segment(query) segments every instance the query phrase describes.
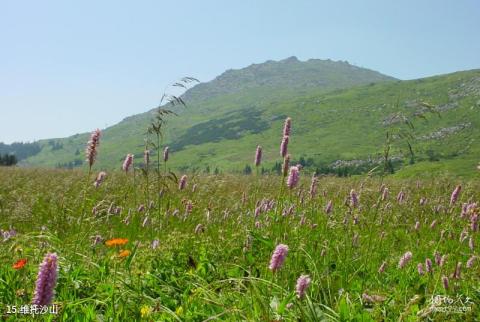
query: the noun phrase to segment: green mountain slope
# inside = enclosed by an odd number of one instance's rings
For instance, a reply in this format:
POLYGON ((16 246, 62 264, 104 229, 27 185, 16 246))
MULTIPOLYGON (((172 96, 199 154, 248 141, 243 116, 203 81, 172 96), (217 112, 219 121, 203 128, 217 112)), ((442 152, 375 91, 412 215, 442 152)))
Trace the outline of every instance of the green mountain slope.
MULTIPOLYGON (((171 146, 172 156, 168 166, 175 168, 218 168, 231 171, 243 169, 247 163, 251 165, 256 144, 264 147, 264 168, 269 169, 280 161, 279 147, 283 122, 287 115, 293 118, 293 128, 289 149, 294 161, 304 160, 310 167, 336 169, 344 167, 365 168, 373 166, 382 155, 385 141, 385 134, 404 127, 399 113, 412 117, 415 128, 410 131, 414 155, 413 164, 409 164, 407 146, 401 139, 394 144, 391 151, 396 168, 403 167, 397 175, 415 175, 432 170, 438 171, 446 169, 454 174, 472 175, 480 156, 480 69, 409 81, 396 81, 389 77, 340 62, 313 60, 303 62, 290 58, 279 62, 268 62, 236 71, 228 71, 209 83, 198 85, 184 95, 189 108, 178 110, 180 116, 169 118, 164 144, 171 146), (429 113, 426 121, 412 116, 425 108, 421 102, 429 103, 439 115, 429 113)), ((130 117, 103 131, 97 168, 119 168, 126 153, 134 153, 138 158, 142 155, 145 132, 154 111, 130 117)), ((25 165, 44 166, 80 164, 84 158, 83 151, 89 134, 80 134, 68 138, 40 141, 43 151, 23 161, 25 165)))

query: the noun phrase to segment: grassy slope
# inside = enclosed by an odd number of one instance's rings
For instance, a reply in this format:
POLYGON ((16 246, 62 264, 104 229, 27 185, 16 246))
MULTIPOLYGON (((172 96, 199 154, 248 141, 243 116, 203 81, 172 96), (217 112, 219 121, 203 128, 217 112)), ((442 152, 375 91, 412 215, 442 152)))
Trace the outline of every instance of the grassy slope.
MULTIPOLYGON (((415 120, 416 132, 418 137, 446 128, 467 122, 471 123, 469 127, 441 139, 419 140, 414 145, 418 160, 425 159, 426 150, 433 149, 440 162, 421 162, 407 167, 398 175, 416 175, 428 169, 444 169, 439 164, 445 164, 453 174, 472 175, 480 154, 479 135, 480 116, 479 112, 480 70, 475 70, 409 81, 384 82, 328 92, 323 89, 308 88, 300 91, 282 88, 256 87, 237 93, 218 95, 198 103, 192 102, 187 110, 181 111, 180 116, 170 119, 165 143, 173 146, 173 157, 177 166, 213 167, 217 166, 225 170, 241 169, 246 164, 251 164, 256 144, 264 146, 266 167, 279 160, 278 153, 282 123, 286 115, 293 118, 293 130, 290 146, 290 152, 295 160, 302 156, 313 158, 317 162, 332 162, 336 160, 364 159, 381 154, 387 129, 381 122, 394 112, 413 113, 415 108, 409 106, 411 101, 425 101, 440 107, 446 104, 458 104, 441 112, 441 118, 431 115, 427 121, 415 120), (196 145, 184 145, 193 140, 196 145)), ((143 134, 150 118, 151 113, 144 113, 127 119, 117 125, 106 130, 102 139, 100 167, 107 168, 118 167, 126 152, 140 154, 143 149, 143 134)), ((83 159, 83 149, 87 140, 87 134, 62 140, 65 149, 53 151, 48 147, 38 155, 27 160, 28 164, 52 166, 59 162, 68 162, 75 158, 83 159), (74 157, 75 149, 80 149, 80 155, 74 157)))

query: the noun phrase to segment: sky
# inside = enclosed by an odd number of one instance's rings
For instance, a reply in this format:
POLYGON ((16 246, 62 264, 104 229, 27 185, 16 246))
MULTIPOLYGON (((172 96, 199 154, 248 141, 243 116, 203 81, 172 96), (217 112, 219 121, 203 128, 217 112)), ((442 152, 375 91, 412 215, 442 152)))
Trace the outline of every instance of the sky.
POLYGON ((390 1, 380 0, 348 1, 328 0, 306 1, 299 0, 183 1, 48 1, 14 1, 0 0, 0 142, 27 141, 68 136, 114 125, 126 117, 156 107, 165 89, 183 76, 194 76, 203 82, 211 80, 226 70, 245 67, 251 64, 297 56, 301 61, 312 58, 342 60, 402 79, 412 79, 470 69, 480 68, 480 0, 416 0, 390 1))

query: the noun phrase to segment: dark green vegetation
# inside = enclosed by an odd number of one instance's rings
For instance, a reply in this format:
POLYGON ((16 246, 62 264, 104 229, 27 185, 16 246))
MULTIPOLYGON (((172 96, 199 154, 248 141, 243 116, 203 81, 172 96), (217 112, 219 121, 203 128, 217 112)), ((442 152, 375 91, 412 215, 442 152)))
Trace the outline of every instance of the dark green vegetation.
POLYGON ((0 154, 0 166, 11 166, 16 165, 18 160, 14 154, 3 154, 5 155, 0 154))
MULTIPOLYGON (((467 266, 467 260, 478 254, 479 232, 472 230, 471 222, 480 209, 473 205, 461 216, 462 203, 479 201, 480 184, 473 181, 463 182, 458 201, 450 206, 450 196, 456 182, 440 179, 420 181, 389 179, 383 182, 390 191, 390 196, 382 200, 380 191, 381 179, 368 177, 351 179, 320 178, 317 195, 312 198, 308 192, 310 182, 303 172, 299 187, 287 192, 277 176, 200 176, 188 179, 187 188, 179 192, 177 183, 171 181, 163 191, 162 198, 149 206, 149 194, 145 192, 146 180, 137 174, 135 182, 132 173, 109 172, 105 182, 95 190, 91 176, 85 191, 86 172, 79 171, 0 168, 0 227, 5 238, 0 239, 0 314, 5 321, 31 321, 31 317, 5 314, 8 305, 30 304, 39 262, 47 252, 57 252, 59 259, 59 275, 54 302, 60 307, 57 320, 80 321, 140 321, 205 321, 209 320, 244 321, 378 321, 413 321, 422 317, 439 321, 476 321, 480 320, 479 258, 467 266), (274 274, 268 268, 272 251, 280 242, 289 246, 289 252, 282 268, 274 274), (297 298, 294 293, 296 280, 302 274, 308 274, 313 279, 304 299, 297 298), (433 273, 418 274, 417 266, 428 258, 434 261, 433 273), (128 238, 127 245, 110 248, 102 242, 111 238, 128 238), (448 314, 434 311, 439 308, 468 308, 467 314, 448 314), (359 204, 356 208, 347 202, 351 188, 359 194, 359 204), (449 296, 456 304, 431 302, 433 295, 449 296), (412 251, 412 259, 402 268, 398 268, 399 259, 408 251, 412 251), (26 266, 15 271, 11 266, 22 257, 28 260, 26 266), (434 252, 446 257, 442 266, 435 264, 434 252), (333 211, 327 216, 324 209, 329 200, 333 202, 333 211), (458 279, 452 276, 459 261, 462 265, 458 279), (405 194, 405 200, 398 203, 395 197, 402 190, 405 194), (119 250, 130 250, 129 256, 119 258, 119 250), (442 286, 442 276, 449 279, 448 289, 442 286), (157 249, 150 247, 155 238, 160 242, 157 249), (12 238, 3 233, 12 230, 17 232, 12 238), (384 261, 386 266, 383 273, 377 272, 384 261), (254 214, 257 206, 263 207, 256 218, 254 214), (428 200, 420 205, 421 197, 428 200)), ((154 182, 148 191, 156 191, 154 182)))
MULTIPOLYGON (((163 144, 171 146, 175 168, 205 171, 207 168, 240 173, 252 160, 256 145, 261 144, 264 149, 264 171, 275 171, 280 141, 279 134, 286 115, 292 117, 294 123, 290 152, 295 163, 302 161, 312 171, 342 175, 366 172, 379 165, 384 155, 387 131, 391 136, 389 171, 401 176, 422 175, 441 172, 464 176, 473 176, 480 152, 480 70, 474 70, 410 81, 398 81, 378 73, 340 62, 313 60, 302 62, 292 58, 277 62, 268 62, 226 72, 211 82, 195 86, 183 95, 189 108, 176 110, 180 115, 168 118, 167 131, 163 144), (406 118, 411 121, 412 128, 405 123, 406 118)), ((144 148, 142 142, 148 125, 154 114, 154 110, 133 116, 103 131, 100 167, 118 169, 126 153, 141 155, 144 148)), ((89 134, 79 134, 65 139, 39 141, 43 151, 21 162, 26 165, 58 167, 73 167, 81 165, 84 158, 83 150, 89 134)))

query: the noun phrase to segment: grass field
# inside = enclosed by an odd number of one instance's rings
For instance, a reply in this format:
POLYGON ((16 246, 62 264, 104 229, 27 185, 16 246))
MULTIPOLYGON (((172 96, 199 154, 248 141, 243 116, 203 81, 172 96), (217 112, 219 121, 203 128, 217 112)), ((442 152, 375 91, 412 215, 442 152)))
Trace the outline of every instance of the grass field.
POLYGON ((300 182, 294 189, 287 189, 284 178, 277 176, 188 176, 185 190, 179 190, 176 180, 162 180, 161 197, 158 193, 156 178, 150 173, 149 181, 138 171, 108 173, 104 182, 96 189, 92 184, 96 176, 88 171, 0 168, 0 225, 3 237, 0 241, 0 314, 5 321, 30 321, 32 316, 6 313, 14 304, 18 307, 31 303, 40 262, 48 252, 58 255, 58 275, 53 303, 58 305, 58 315, 43 315, 36 318, 54 321, 210 321, 214 320, 237 321, 412 321, 420 319, 476 321, 480 320, 480 282, 478 252, 479 237, 477 225, 480 184, 476 181, 459 182, 449 179, 422 181, 362 176, 348 179, 319 177, 316 194, 310 195, 310 175, 300 172, 300 182), (269 269, 272 254, 279 243, 289 246, 283 266, 275 270, 269 269), (305 293, 296 293, 297 278, 308 274, 311 284, 304 278, 305 293), (451 202, 452 192, 459 183, 462 187, 457 201, 451 202), (461 314, 440 312, 442 308, 468 310, 461 314), (108 246, 113 238, 129 239, 116 246, 108 246), (333 206, 330 214, 325 210, 330 200, 333 206), (426 262, 427 258, 434 262, 430 271, 426 262), (26 259, 26 264, 18 269, 20 259, 26 259))

